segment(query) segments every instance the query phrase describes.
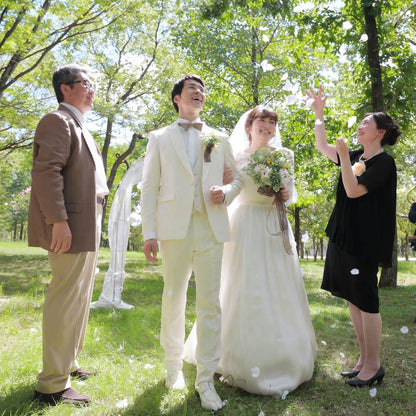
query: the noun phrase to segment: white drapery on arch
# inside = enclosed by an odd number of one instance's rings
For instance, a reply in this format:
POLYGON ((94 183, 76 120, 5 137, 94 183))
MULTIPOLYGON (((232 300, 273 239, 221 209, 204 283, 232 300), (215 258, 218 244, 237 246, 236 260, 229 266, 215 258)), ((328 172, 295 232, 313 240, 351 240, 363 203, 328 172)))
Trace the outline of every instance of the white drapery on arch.
POLYGON ((135 307, 122 301, 121 297, 125 275, 124 269, 129 236, 130 226, 137 226, 141 224, 140 205, 137 206, 133 212, 131 212, 131 197, 133 186, 141 184, 144 158, 135 161, 127 171, 120 182, 112 203, 109 217, 108 232, 109 245, 111 250, 111 257, 109 267, 106 273, 101 294, 97 302, 91 302, 91 308, 109 308, 114 307, 120 309, 132 309, 135 307))

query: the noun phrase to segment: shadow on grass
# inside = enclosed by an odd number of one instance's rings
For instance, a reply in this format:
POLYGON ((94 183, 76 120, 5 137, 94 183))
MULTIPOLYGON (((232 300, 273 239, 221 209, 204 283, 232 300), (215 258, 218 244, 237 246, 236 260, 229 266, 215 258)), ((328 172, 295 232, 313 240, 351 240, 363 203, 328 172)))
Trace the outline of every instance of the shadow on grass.
POLYGON ((23 415, 27 416, 34 414, 42 415, 41 409, 45 406, 43 405, 32 401, 34 392, 34 384, 28 385, 19 385, 14 387, 5 394, 0 395, 0 415, 23 415))

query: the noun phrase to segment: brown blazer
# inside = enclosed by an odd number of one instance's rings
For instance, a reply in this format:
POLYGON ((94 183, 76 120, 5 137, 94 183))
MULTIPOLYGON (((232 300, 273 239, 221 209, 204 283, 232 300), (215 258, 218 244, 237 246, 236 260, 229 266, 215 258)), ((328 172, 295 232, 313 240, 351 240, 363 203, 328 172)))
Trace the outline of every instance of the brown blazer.
POLYGON ((28 238, 30 246, 38 246, 50 251, 53 223, 67 219, 72 233, 72 244, 68 253, 74 253, 88 251, 96 251, 95 235, 96 231, 96 199, 95 166, 94 162, 83 135, 81 121, 66 107, 60 104, 59 109, 48 114, 41 119, 36 129, 33 148, 33 159, 31 195, 29 211, 28 228, 28 238))

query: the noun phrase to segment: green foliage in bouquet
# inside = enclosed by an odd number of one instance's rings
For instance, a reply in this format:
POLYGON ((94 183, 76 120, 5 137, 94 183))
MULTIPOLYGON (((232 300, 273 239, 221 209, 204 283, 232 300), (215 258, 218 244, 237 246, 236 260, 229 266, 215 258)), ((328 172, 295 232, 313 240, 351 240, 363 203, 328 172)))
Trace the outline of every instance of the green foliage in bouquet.
POLYGON ((294 172, 291 154, 289 150, 282 148, 278 149, 260 148, 251 154, 250 158, 246 167, 242 169, 261 187, 274 189, 273 191, 278 192, 282 186, 286 186, 294 177, 294 172))

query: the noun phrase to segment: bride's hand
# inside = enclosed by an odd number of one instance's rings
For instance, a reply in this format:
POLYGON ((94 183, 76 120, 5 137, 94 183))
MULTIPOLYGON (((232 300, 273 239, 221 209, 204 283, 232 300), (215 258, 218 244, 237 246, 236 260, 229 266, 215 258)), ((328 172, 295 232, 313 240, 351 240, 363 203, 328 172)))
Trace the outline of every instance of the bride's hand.
POLYGON ((289 192, 286 187, 282 186, 280 189, 281 195, 284 202, 288 201, 290 196, 289 192))

